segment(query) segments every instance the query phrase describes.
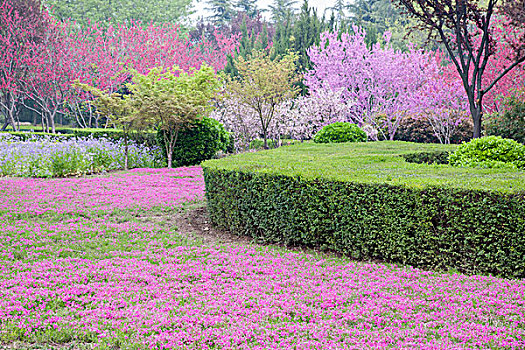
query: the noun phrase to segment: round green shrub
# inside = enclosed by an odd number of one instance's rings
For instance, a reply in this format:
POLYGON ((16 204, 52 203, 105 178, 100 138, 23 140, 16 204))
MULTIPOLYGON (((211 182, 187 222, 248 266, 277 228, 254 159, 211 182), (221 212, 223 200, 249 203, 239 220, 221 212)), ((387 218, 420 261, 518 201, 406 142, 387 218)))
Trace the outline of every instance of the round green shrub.
MULTIPOLYGON (((187 166, 200 164, 204 160, 212 159, 220 151, 227 152, 231 144, 230 136, 221 123, 214 119, 208 117, 204 117, 195 121, 188 127, 180 130, 174 148, 172 157, 175 166, 187 166)), ((162 148, 164 156, 166 156, 166 151, 162 135, 162 131, 158 131, 157 138, 158 145, 162 148)))
POLYGON ((367 141, 367 136, 366 132, 354 124, 345 122, 337 122, 332 124, 324 126, 314 137, 314 142, 319 143, 330 143, 353 142, 363 142, 367 141))
POLYGON ((500 136, 505 138, 512 139, 525 145, 525 91, 515 93, 505 100, 504 109, 504 113, 496 113, 488 115, 485 124, 486 134, 489 135, 500 136))
POLYGON ((449 163, 453 166, 473 167, 494 168, 525 168, 525 146, 511 139, 505 139, 498 136, 487 136, 489 137, 478 138, 466 143, 461 144, 454 153, 449 156, 449 163))

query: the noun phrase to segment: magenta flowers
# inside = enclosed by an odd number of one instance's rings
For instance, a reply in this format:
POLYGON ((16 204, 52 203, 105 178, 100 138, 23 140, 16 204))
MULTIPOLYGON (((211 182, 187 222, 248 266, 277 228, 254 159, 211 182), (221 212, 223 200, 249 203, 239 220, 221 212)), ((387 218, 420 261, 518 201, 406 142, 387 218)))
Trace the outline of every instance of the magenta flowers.
POLYGON ((525 281, 513 281, 487 277, 427 272, 411 268, 377 264, 357 263, 342 259, 320 260, 312 255, 271 248, 236 245, 202 246, 187 242, 170 227, 151 217, 163 212, 173 212, 188 202, 202 200, 204 191, 200 167, 174 169, 139 170, 102 177, 52 180, 0 179, 0 339, 36 342, 86 342, 126 348, 187 349, 462 349, 496 348, 522 349, 525 342, 525 281))

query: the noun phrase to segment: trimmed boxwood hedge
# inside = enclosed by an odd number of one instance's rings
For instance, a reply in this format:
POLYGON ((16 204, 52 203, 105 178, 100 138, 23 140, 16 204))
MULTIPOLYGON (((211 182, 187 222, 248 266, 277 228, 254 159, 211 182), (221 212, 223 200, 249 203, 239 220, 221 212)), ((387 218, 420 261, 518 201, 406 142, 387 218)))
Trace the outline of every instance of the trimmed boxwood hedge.
MULTIPOLYGON (((69 128, 61 127, 56 129, 56 134, 48 133, 43 132, 34 126, 33 129, 29 129, 29 127, 25 126, 23 131, 16 132, 10 131, 5 132, 19 137, 20 139, 25 140, 36 137, 46 137, 58 140, 62 139, 81 138, 96 138, 94 139, 105 138, 116 142, 120 141, 124 141, 125 137, 124 132, 118 129, 105 129, 101 128, 97 129, 91 128, 69 128)), ((154 132, 145 132, 137 133, 133 132, 129 134, 129 139, 140 145, 151 147, 157 146, 154 132)))
MULTIPOLYGON (((484 189, 480 186, 470 186, 468 181, 445 182, 439 187, 435 178, 427 186, 397 183, 384 179, 360 179, 349 163, 349 171, 355 174, 345 176, 354 180, 348 181, 334 178, 329 172, 341 171, 337 162, 335 168, 320 176, 312 176, 313 172, 305 170, 309 167, 327 167, 323 162, 301 168, 301 162, 315 162, 315 146, 288 146, 306 157, 297 159, 295 168, 284 166, 287 150, 267 151, 262 155, 243 155, 204 163, 207 203, 211 221, 221 228, 267 242, 331 249, 361 260, 378 260, 440 270, 454 269, 471 274, 490 274, 512 278, 525 278, 525 190, 523 185, 512 188, 502 185, 484 189)), ((448 165, 426 165, 406 163, 399 155, 392 154, 392 146, 397 146, 400 153, 410 153, 414 149, 409 143, 386 143, 383 164, 396 163, 398 168, 390 166, 392 175, 399 171, 427 167, 437 175, 455 170, 448 165)), ((363 159, 373 152, 379 157, 377 146, 362 148, 356 155, 355 166, 364 165, 363 159)), ((500 177, 502 170, 489 172, 485 169, 476 175, 487 177, 500 177)), ((525 173, 515 172, 508 175, 516 181, 525 179, 525 173)), ((455 169, 459 174, 476 174, 472 169, 455 169)), ((326 148, 320 148, 317 153, 325 154, 326 148)), ((339 152, 349 152, 344 146, 339 152)))
POLYGON ((18 132, 14 132, 11 131, 7 132, 0 132, 0 136, 2 134, 9 134, 14 136, 21 141, 27 141, 31 139, 37 139, 44 138, 58 141, 70 139, 75 137, 74 135, 64 134, 57 133, 57 134, 38 132, 40 133, 24 132, 22 131, 18 132))

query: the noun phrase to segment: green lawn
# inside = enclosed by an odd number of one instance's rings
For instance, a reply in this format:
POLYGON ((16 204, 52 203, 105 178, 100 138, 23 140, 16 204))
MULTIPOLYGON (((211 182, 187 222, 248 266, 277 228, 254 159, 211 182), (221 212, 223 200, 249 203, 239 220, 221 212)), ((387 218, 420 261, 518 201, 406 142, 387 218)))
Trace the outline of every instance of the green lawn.
POLYGON ((204 163, 203 167, 213 169, 217 168, 228 170, 297 176, 303 179, 321 179, 361 183, 387 183, 391 185, 403 185, 413 188, 438 187, 495 191, 509 193, 525 191, 525 172, 505 169, 484 169, 458 168, 447 165, 435 165, 408 163, 400 155, 419 152, 453 151, 457 145, 421 144, 393 141, 380 142, 331 144, 317 144, 310 142, 254 153, 247 153, 217 160, 211 160, 204 163))

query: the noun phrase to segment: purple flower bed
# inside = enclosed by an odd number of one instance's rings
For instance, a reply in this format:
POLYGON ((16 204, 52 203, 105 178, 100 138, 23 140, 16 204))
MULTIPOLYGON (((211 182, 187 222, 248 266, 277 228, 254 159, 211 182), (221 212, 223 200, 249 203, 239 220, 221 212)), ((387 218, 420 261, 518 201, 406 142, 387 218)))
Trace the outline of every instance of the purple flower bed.
MULTIPOLYGON (((58 141, 51 139, 34 138, 28 141, 19 141, 17 137, 6 134, 0 134, 0 176, 35 177, 55 177, 96 173, 124 168, 124 147, 123 143, 102 139, 71 139, 58 141)), ((143 148, 131 143, 129 147, 129 168, 148 167, 159 167, 162 163, 162 158, 159 150, 143 148)))
POLYGON ((345 259, 326 259, 280 249, 237 245, 205 246, 191 244, 176 233, 175 229, 154 220, 145 221, 135 218, 138 214, 152 216, 178 209, 186 203, 202 199, 204 192, 201 169, 194 167, 171 170, 138 170, 104 177, 46 180, 0 178, 0 339, 8 342, 67 343, 71 342, 92 343, 101 347, 174 349, 523 349, 525 344, 525 281, 432 272, 381 264, 356 263, 345 259))

